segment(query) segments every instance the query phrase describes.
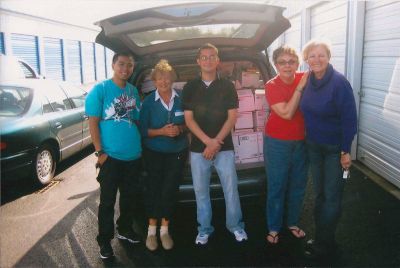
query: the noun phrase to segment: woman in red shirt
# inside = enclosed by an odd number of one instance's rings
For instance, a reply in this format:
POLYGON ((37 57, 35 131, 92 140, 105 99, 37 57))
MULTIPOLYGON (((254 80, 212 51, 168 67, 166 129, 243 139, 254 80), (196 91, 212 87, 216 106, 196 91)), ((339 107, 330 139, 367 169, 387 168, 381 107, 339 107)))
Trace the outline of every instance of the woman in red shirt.
POLYGON ((284 214, 286 213, 286 223, 287 227, 293 236, 297 238, 301 238, 305 237, 305 232, 297 226, 302 208, 303 199, 307 180, 307 175, 306 154, 304 140, 305 136, 303 116, 298 108, 303 89, 307 81, 308 72, 302 73, 296 72, 299 66, 299 58, 295 50, 291 47, 285 45, 276 49, 273 53, 273 61, 278 73, 274 78, 267 82, 265 86, 266 96, 271 111, 265 127, 264 148, 264 159, 267 176, 267 207, 266 212, 267 216, 268 234, 266 238, 269 243, 274 244, 279 243, 279 236, 283 223, 284 214))

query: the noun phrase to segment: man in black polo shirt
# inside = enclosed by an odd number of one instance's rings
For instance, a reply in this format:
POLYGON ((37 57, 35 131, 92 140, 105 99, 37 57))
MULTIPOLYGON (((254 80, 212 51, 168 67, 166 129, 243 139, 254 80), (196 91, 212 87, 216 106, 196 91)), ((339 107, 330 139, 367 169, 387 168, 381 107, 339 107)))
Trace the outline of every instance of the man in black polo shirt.
POLYGON ((201 70, 201 76, 188 82, 183 89, 183 105, 186 124, 192 133, 192 140, 190 148, 191 169, 196 198, 197 210, 198 234, 194 243, 203 245, 207 244, 209 237, 214 230, 211 224, 212 213, 209 189, 212 165, 214 166, 219 176, 224 191, 226 210, 226 227, 235 237, 238 242, 248 240, 245 232, 237 186, 237 180, 231 131, 236 122, 238 103, 237 93, 233 85, 229 80, 218 78, 217 67, 219 63, 218 49, 211 44, 206 44, 199 48, 197 56, 197 62, 201 70))

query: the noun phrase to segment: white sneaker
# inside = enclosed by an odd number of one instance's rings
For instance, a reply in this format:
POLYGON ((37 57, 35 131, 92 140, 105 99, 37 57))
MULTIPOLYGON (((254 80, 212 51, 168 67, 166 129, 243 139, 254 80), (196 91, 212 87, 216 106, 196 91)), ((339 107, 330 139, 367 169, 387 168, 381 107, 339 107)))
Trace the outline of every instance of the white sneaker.
POLYGON ((209 234, 201 234, 199 233, 196 238, 195 243, 195 244, 200 245, 204 245, 208 243, 209 234))
POLYGON ((241 242, 249 239, 248 238, 248 237, 246 233, 243 229, 235 231, 234 232, 234 236, 235 234, 236 241, 241 242))

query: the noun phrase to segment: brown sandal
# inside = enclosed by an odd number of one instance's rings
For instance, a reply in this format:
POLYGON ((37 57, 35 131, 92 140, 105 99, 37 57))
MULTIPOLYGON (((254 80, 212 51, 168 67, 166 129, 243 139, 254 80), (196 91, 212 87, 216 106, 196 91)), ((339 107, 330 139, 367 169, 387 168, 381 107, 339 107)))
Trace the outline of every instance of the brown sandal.
POLYGON ((268 242, 268 243, 273 244, 277 244, 279 241, 279 233, 274 232, 270 232, 270 234, 269 232, 266 238, 268 242))
POLYGON ((306 234, 303 230, 296 226, 293 226, 288 228, 291 233, 295 238, 300 239, 304 238, 306 235, 306 234))

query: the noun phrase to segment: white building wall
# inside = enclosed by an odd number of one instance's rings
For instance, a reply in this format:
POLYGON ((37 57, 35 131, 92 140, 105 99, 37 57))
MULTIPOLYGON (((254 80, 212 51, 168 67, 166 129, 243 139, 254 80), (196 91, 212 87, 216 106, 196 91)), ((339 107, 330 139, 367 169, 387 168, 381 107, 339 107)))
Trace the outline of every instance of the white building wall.
POLYGON ((359 137, 357 155, 359 160, 383 177, 400 187, 400 16, 400 1, 366 1, 364 46, 362 76, 361 86, 362 84, 359 118, 359 137))
POLYGON ((330 2, 323 2, 311 8, 311 38, 327 39, 331 45, 331 52, 332 56, 330 61, 336 70, 344 74, 345 72, 345 57, 346 45, 347 23, 347 2, 343 1, 332 1, 330 2))
POLYGON ((290 45, 295 48, 298 53, 301 53, 302 46, 301 39, 301 13, 296 15, 289 19, 292 26, 284 33, 284 37, 283 39, 285 44, 290 45))
MULTIPOLYGON (((46 66, 49 55, 45 55, 48 51, 44 49, 44 45, 43 40, 47 40, 47 38, 56 38, 61 40, 63 45, 62 50, 61 48, 63 59, 62 59, 65 76, 52 77, 55 79, 63 79, 75 83, 90 83, 95 81, 95 79, 100 80, 104 79, 106 73, 109 78, 113 72, 105 72, 106 67, 103 53, 94 53, 94 45, 95 39, 99 31, 88 28, 29 15, 0 8, 0 31, 4 39, 5 55, 14 55, 15 47, 12 37, 16 34, 36 37, 38 41, 37 55, 32 55, 37 59, 38 65, 37 69, 42 75, 47 76, 48 66, 46 66), (70 62, 75 55, 69 55, 70 49, 68 45, 74 42, 78 42, 79 48, 78 58, 74 64, 70 62), (98 77, 95 76, 98 72, 98 77), (83 64, 77 64, 79 62, 83 64)), ((98 45, 96 47, 98 51, 104 50, 104 46, 98 45)))
POLYGON ((95 39, 99 31, 91 29, 45 19, 2 9, 0 9, 0 32, 9 33, 18 33, 23 34, 66 39, 74 40, 78 40, 90 42, 94 42, 95 39))

